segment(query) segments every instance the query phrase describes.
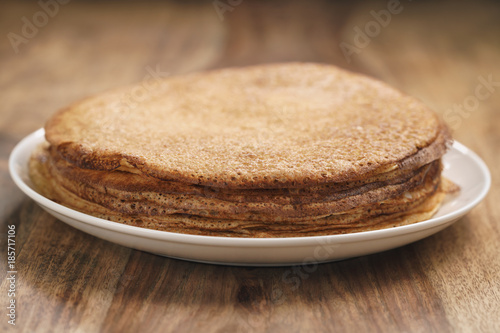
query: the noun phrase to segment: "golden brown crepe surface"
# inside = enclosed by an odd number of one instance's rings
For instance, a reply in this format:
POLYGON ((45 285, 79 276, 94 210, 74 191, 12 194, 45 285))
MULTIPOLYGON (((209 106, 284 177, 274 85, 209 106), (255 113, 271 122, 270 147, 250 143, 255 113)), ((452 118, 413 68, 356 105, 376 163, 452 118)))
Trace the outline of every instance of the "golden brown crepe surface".
POLYGON ((423 104, 375 80, 327 65, 291 63, 227 69, 168 78, 150 88, 137 105, 128 103, 138 86, 113 91, 83 100, 57 113, 46 125, 46 138, 64 158, 81 167, 103 170, 121 168, 163 179, 210 186, 233 188, 269 188, 311 186, 331 182, 345 181, 391 170, 401 161, 416 154, 436 140, 439 135, 444 137, 436 151, 442 156, 449 136, 435 114, 423 104))

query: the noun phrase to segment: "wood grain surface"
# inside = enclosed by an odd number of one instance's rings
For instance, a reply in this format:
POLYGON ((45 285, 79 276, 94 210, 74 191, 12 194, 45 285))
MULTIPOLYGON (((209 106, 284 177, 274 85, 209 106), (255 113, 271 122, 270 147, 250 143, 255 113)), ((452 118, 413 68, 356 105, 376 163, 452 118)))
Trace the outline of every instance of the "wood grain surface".
POLYGON ((212 1, 130 2, 71 1, 66 4, 43 0, 48 9, 36 2, 3 1, 0 6, 0 277, 0 332, 418 332, 500 332, 500 166, 500 6, 493 2, 434 2, 430 1, 372 2, 284 1, 220 1, 226 10, 217 12, 212 1), (426 102, 454 128, 454 137, 479 154, 489 166, 493 179, 491 191, 482 203, 454 225, 433 236, 401 248, 369 256, 320 265, 274 268, 226 267, 175 260, 125 248, 85 234, 53 218, 18 190, 8 175, 7 159, 16 142, 43 125, 51 114, 71 102, 106 89, 137 82, 152 74, 162 76, 208 69, 280 61, 308 61, 330 63, 380 79, 426 102), (7 257, 7 225, 16 227, 16 326, 8 324, 9 288, 7 257))

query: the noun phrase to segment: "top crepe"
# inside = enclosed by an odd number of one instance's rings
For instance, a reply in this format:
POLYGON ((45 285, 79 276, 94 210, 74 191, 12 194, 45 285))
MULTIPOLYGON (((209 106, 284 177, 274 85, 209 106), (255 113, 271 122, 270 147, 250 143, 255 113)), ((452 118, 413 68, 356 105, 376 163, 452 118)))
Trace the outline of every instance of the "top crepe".
POLYGON ((122 170, 168 180, 200 185, 235 189, 305 187, 326 183, 351 181, 394 170, 402 160, 418 164, 418 159, 410 159, 433 144, 436 158, 444 153, 449 135, 434 113, 423 104, 377 81, 327 65, 291 63, 220 70, 158 80, 88 98, 57 113, 46 125, 46 139, 63 158, 79 167, 98 170, 122 170))

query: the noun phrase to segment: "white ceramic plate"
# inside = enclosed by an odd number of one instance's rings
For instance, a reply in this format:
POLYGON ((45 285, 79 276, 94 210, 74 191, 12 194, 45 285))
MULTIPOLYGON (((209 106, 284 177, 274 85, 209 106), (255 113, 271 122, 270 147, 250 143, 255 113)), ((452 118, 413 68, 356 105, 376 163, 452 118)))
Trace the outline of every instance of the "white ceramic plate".
POLYGON ((402 246, 429 236, 447 227, 468 212, 482 200, 488 192, 491 181, 489 170, 481 159, 473 152, 461 144, 456 142, 444 158, 444 175, 462 187, 460 194, 452 200, 443 205, 433 218, 419 223, 388 229, 340 235, 287 238, 263 238, 257 239, 218 237, 190 235, 159 231, 125 225, 94 217, 65 207, 46 198, 35 191, 28 176, 28 159, 33 149, 44 140, 44 130, 40 129, 23 139, 12 152, 9 161, 10 172, 13 179, 22 191, 34 200, 45 210, 62 221, 80 230, 100 238, 125 246, 165 256, 193 261, 233 265, 273 266, 324 262, 366 255, 402 246))

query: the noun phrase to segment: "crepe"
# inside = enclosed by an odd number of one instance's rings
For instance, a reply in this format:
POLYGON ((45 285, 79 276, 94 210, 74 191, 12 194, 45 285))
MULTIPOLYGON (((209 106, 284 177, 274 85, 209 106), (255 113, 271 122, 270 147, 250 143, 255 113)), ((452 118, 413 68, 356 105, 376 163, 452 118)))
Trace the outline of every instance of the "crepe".
MULTIPOLYGON (((112 171, 120 167, 125 171, 145 174, 161 179, 225 188, 275 188, 308 186, 350 180, 395 169, 398 162, 415 154, 435 141, 441 134, 450 139, 436 114, 423 104, 375 80, 341 70, 333 66, 310 64, 278 64, 237 69, 228 69, 169 78, 141 97, 141 101, 135 108, 125 103, 136 93, 137 86, 117 90, 83 100, 60 111, 49 120, 45 127, 47 140, 65 159, 82 168, 112 171)), ((445 150, 444 143, 437 148, 440 156, 445 150)))
POLYGON ((369 207, 360 207, 314 220, 267 222, 263 221, 210 218, 189 214, 169 214, 165 215, 135 214, 129 214, 111 209, 88 200, 83 199, 64 187, 53 183, 54 179, 50 174, 47 161, 47 156, 41 148, 30 158, 30 175, 36 187, 46 196, 71 208, 105 219, 129 225, 149 228, 157 230, 202 235, 240 237, 289 237, 342 234, 362 231, 373 230, 404 225, 427 219, 435 213, 439 207, 446 194, 456 190, 455 186, 445 179, 441 179, 432 175, 426 175, 425 182, 413 190, 391 199, 376 203, 369 207))
POLYGON ((139 86, 127 87, 85 99, 57 112, 45 125, 47 143, 33 154, 30 164, 30 175, 37 189, 50 198, 74 209, 113 221, 160 230, 204 235, 250 237, 285 237, 355 232, 411 223, 428 218, 436 211, 450 187, 442 185, 440 160, 451 140, 447 127, 425 105, 375 80, 325 65, 292 63, 220 70, 165 79, 149 90, 137 105, 124 104, 139 86))

